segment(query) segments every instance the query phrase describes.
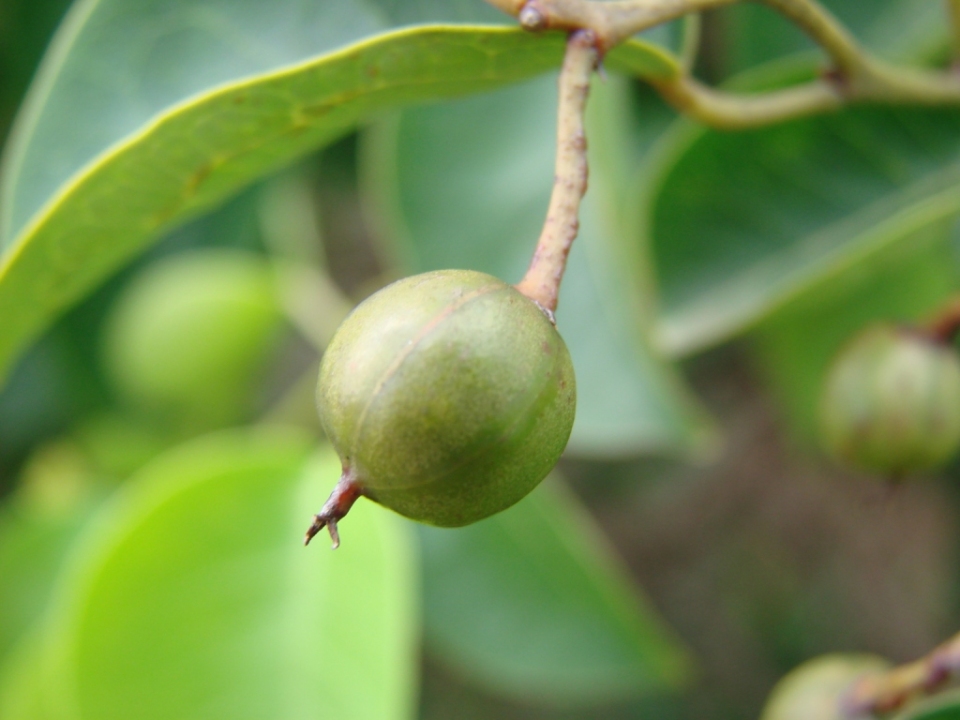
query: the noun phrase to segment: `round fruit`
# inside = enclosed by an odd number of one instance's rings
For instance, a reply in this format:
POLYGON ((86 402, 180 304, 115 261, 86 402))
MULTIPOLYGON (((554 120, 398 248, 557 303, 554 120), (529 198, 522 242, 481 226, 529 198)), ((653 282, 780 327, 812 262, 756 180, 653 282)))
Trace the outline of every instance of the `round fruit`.
POLYGON ((265 259, 253 253, 230 249, 205 249, 185 252, 151 264, 126 287, 107 323, 104 347, 105 363, 116 386, 127 400, 181 426, 210 427, 238 421, 253 401, 257 375, 282 326, 282 315, 276 295, 271 267, 265 259))
POLYGON ((814 659, 803 664, 784 677, 774 688, 761 715, 761 720, 847 720, 851 716, 844 704, 849 704, 852 699, 850 692, 854 684, 862 678, 882 672, 889 668, 889 663, 878 656, 853 654, 847 655, 835 654, 814 659))
MULTIPOLYGON (((360 493, 410 518, 440 526, 463 526, 505 509, 529 493, 555 465, 569 438, 575 411, 575 380, 569 352, 552 322, 538 305, 501 280, 475 271, 447 270, 423 274, 396 282, 364 301, 341 325, 323 357, 318 380, 317 403, 322 425, 341 458, 344 474, 341 485, 350 501, 360 493)), ((328 503, 313 531, 328 523, 335 534, 335 521, 344 514, 328 503)))
POLYGON ((916 331, 877 324, 863 331, 840 353, 827 377, 820 408, 822 435, 828 450, 840 459, 865 470, 897 475, 943 464, 960 446, 960 359, 951 347, 916 331))

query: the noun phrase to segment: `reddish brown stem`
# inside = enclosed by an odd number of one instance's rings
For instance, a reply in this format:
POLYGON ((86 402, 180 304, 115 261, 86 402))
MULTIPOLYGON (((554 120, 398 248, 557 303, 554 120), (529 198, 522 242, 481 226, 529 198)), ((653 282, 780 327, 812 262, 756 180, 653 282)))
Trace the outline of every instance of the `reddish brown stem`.
POLYGON ((933 319, 927 323, 924 329, 936 340, 946 344, 952 343, 960 333, 960 297, 955 297, 939 309, 933 319))
POLYGON ((318 514, 314 516, 312 523, 306 532, 304 539, 304 546, 308 545, 313 538, 317 534, 326 526, 333 542, 333 549, 339 548, 340 542, 337 525, 338 521, 345 517, 355 502, 362 494, 362 488, 351 472, 345 468, 340 479, 318 514))
POLYGON ((910 702, 934 694, 956 680, 960 671, 960 635, 957 635, 926 656, 914 662, 874 675, 866 677, 856 683, 847 694, 843 703, 844 714, 851 718, 859 718, 894 712, 910 702))
POLYGON ((578 216, 580 203, 586 191, 588 173, 584 124, 584 114, 591 76, 599 61, 595 34, 589 30, 577 30, 569 35, 563 67, 560 74, 557 148, 554 184, 546 220, 528 271, 517 287, 520 292, 534 300, 551 313, 556 310, 560 285, 571 245, 577 234, 579 225, 578 216))

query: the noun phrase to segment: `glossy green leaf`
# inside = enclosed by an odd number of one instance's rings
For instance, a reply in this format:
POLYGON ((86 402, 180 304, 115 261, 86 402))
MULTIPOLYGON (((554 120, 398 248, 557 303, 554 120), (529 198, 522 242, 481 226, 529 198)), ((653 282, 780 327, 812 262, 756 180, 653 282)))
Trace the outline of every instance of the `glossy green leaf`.
POLYGON ((300 541, 304 526, 339 475, 339 462, 329 449, 314 455, 309 441, 286 430, 222 432, 169 452, 146 467, 92 525, 66 571, 48 628, 44 675, 46 704, 52 717, 105 720, 134 717, 159 720, 332 717, 383 720, 411 718, 415 696, 416 639, 414 579, 407 537, 397 519, 371 503, 359 503, 343 530, 343 550, 333 553, 321 546, 304 549, 300 541))
POLYGON ((424 620, 428 649, 492 690, 525 700, 558 704, 601 702, 678 689, 690 670, 688 657, 642 596, 588 514, 561 485, 549 482, 509 510, 463 529, 420 528, 424 561, 424 620))
POLYGON ((818 292, 808 294, 788 304, 759 325, 750 337, 767 379, 771 382, 796 435, 807 440, 817 438, 818 407, 824 378, 830 365, 840 348, 871 321, 883 321, 904 324, 923 320, 960 288, 960 265, 950 223, 942 223, 918 232, 904 242, 842 274, 818 292))
MULTIPOLYGON (((15 354, 56 315, 143 248, 165 228, 207 208, 255 178, 342 134, 379 108, 476 92, 534 75, 559 64, 562 52, 561 34, 535 37, 512 28, 431 25, 390 30, 396 23, 463 17, 465 4, 422 8, 412 16, 406 4, 338 1, 320 3, 205 0, 197 2, 82 0, 72 11, 48 54, 6 153, 0 211, 5 226, 0 243, 7 249, 0 263, 0 314, 5 321, 0 340, 0 374, 5 374, 15 354)), ((677 69, 668 55, 651 47, 632 43, 610 59, 640 74, 670 74, 677 69)))
MULTIPOLYGON (((513 282, 521 279, 539 235, 552 186, 556 109, 555 79, 543 78, 530 83, 454 103, 408 110, 395 123, 377 128, 366 139, 363 183, 381 235, 391 240, 405 270, 415 272, 444 268, 473 268, 513 282)), ((633 165, 632 138, 622 114, 626 83, 596 83, 591 101, 596 112, 588 132, 591 144, 590 188, 582 211, 580 236, 574 244, 560 296, 558 327, 570 349, 577 377, 578 404, 570 451, 590 455, 621 454, 690 447, 703 425, 674 376, 645 345, 640 267, 624 260, 633 257, 624 241, 621 196, 628 174, 619 164, 633 165)))
POLYGON ((687 354, 729 338, 753 325, 792 298, 822 290, 823 283, 884 248, 909 241, 918 232, 960 212, 960 113, 952 109, 857 107, 833 115, 735 134, 703 131, 686 124, 661 149, 661 162, 652 180, 657 191, 647 213, 647 231, 653 239, 662 304, 656 339, 671 354, 687 354))

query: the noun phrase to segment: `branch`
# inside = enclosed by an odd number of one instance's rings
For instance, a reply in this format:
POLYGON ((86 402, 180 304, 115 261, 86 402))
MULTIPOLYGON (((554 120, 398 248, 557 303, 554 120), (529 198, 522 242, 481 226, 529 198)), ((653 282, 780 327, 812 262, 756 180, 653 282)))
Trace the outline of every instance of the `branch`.
POLYGON ((556 310, 559 289, 570 248, 579 228, 578 216, 580 203, 586 191, 588 172, 584 123, 584 114, 591 76, 599 61, 594 32, 587 30, 577 30, 570 35, 560 76, 556 164, 553 189, 544 226, 528 271, 517 287, 520 292, 534 300, 551 313, 556 310))
MULTIPOLYGON (((960 103, 960 74, 894 66, 872 55, 862 47, 843 25, 815 0, 752 0, 772 7, 800 27, 830 55, 835 68, 819 81, 795 88, 752 96, 731 94, 708 88, 691 77, 687 68, 675 78, 651 80, 652 84, 677 108, 710 125, 723 128, 749 128, 837 109, 849 103, 865 101, 893 104, 947 105, 960 103)), ((598 46, 602 53, 639 31, 687 14, 728 5, 746 0, 623 0, 608 2, 588 0, 487 0, 492 4, 517 17, 527 30, 590 28, 596 33, 598 46)), ((957 30, 960 39, 960 0, 948 0, 957 30)))
MULTIPOLYGON (((688 14, 733 4, 743 0, 619 0, 608 2, 587 0, 487 0, 492 4, 504 11, 517 17, 526 29, 535 31, 550 29, 574 30, 581 28, 591 28, 597 35, 599 45, 605 50, 646 29, 688 14)), ((860 65, 864 53, 851 34, 828 12, 813 0, 754 0, 768 5, 782 13, 804 30, 833 57, 837 67, 845 71, 853 70, 860 65)))
POLYGON ((679 54, 680 59, 684 72, 688 74, 692 72, 696 64, 702 41, 702 15, 694 13, 684 17, 683 39, 679 54))
POLYGON ((867 676, 854 685, 843 700, 843 711, 847 717, 856 718, 892 712, 899 709, 909 702, 929 696, 944 688, 951 681, 956 681, 960 672, 960 635, 957 635, 920 660, 876 675, 867 676))
POLYGON ((837 69, 845 76, 853 78, 870 68, 869 55, 859 44, 850 32, 830 13, 815 0, 755 0, 767 5, 778 11, 802 29, 829 54, 837 69))
POLYGON ((818 114, 837 109, 844 105, 845 99, 835 86, 825 81, 816 81, 793 88, 754 95, 743 95, 714 90, 686 74, 667 81, 654 80, 650 81, 664 99, 677 109, 710 126, 723 129, 738 130, 764 126, 786 120, 818 114))
POLYGON ((960 0, 946 0, 948 13, 950 17, 955 57, 960 57, 960 0))

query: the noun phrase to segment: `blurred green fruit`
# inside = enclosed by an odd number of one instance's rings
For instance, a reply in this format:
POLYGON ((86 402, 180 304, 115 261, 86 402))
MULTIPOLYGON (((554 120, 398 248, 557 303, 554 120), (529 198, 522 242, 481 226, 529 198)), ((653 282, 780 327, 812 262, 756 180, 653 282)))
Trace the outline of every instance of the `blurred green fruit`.
POLYGON ((854 682, 866 676, 885 671, 890 665, 885 659, 876 656, 855 654, 836 654, 821 657, 807 662, 790 672, 776 685, 768 699, 761 716, 761 720, 851 720, 844 710, 844 699, 854 682))
POLYGON ((841 351, 828 374, 820 404, 821 431, 826 448, 838 459, 864 470, 895 475, 937 466, 945 462, 960 446, 960 359, 953 348, 917 332, 885 325, 876 325, 865 330, 841 351))
POLYGON ((500 280, 480 272, 449 270, 427 273, 396 282, 367 299, 342 323, 324 356, 319 375, 317 401, 322 425, 340 455, 345 477, 358 485, 361 493, 410 518, 440 526, 464 526, 511 506, 533 489, 556 464, 569 438, 575 414, 575 379, 567 347, 551 321, 536 304, 500 280))
POLYGON ((150 265, 124 290, 107 322, 104 346, 105 365, 118 390, 129 402, 191 428, 205 428, 235 422, 249 410, 263 363, 278 337, 282 316, 269 263, 257 254, 231 249, 206 249, 182 253, 150 265))

